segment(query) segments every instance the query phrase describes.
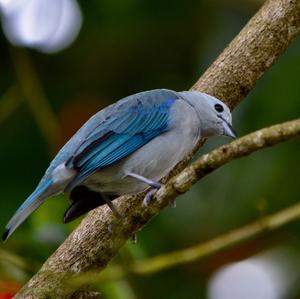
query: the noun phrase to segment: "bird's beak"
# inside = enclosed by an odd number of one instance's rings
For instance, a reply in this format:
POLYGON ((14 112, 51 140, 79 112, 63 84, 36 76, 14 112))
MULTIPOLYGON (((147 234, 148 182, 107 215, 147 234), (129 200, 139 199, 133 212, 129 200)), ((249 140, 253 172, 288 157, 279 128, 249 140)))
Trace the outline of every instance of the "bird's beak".
POLYGON ((222 119, 223 127, 223 135, 227 136, 233 139, 236 139, 237 138, 237 134, 236 132, 230 123, 225 119, 221 116, 217 116, 222 119))

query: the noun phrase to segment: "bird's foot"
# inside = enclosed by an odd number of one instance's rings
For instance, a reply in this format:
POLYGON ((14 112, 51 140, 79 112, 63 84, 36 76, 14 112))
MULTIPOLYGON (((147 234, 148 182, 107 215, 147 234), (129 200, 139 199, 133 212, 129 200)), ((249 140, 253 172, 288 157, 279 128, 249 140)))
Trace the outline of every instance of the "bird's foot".
POLYGON ((158 182, 152 181, 151 185, 150 186, 157 191, 157 190, 161 188, 162 184, 161 184, 158 182))
POLYGON ((153 189, 149 191, 144 198, 143 203, 144 206, 148 206, 157 190, 158 189, 153 189))
POLYGON ((115 207, 111 200, 110 200, 106 198, 105 199, 106 203, 112 212, 116 219, 120 219, 119 220, 123 218, 123 217, 118 211, 115 207))
POLYGON ((144 198, 143 203, 144 206, 148 206, 149 204, 152 200, 156 192, 160 189, 162 185, 159 183, 155 182, 155 186, 154 184, 152 185, 153 189, 148 192, 144 198))
POLYGON ((115 218, 112 222, 108 224, 107 228, 110 234, 111 233, 112 235, 115 226, 120 222, 122 221, 124 217, 118 211, 115 207, 111 200, 110 200, 106 198, 105 200, 107 204, 112 212, 115 218))
POLYGON ((157 190, 161 188, 162 184, 153 180, 147 178, 138 174, 130 172, 129 171, 126 175, 136 179, 152 187, 152 191, 151 189, 146 195, 143 201, 143 205, 146 206, 148 206, 157 190))

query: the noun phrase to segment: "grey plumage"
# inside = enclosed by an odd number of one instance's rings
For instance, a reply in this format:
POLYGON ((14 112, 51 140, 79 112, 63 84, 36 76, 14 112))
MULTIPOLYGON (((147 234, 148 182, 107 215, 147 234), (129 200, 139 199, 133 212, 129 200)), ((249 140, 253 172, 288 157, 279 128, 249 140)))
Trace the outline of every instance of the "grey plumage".
MULTIPOLYGON (((139 93, 125 98, 97 113, 83 125, 81 129, 71 138, 59 152, 50 165, 35 191, 17 211, 6 227, 6 231, 3 237, 5 239, 45 200, 49 197, 56 194, 73 191, 76 201, 83 201, 75 204, 83 210, 76 211, 77 216, 98 205, 90 199, 85 201, 91 205, 84 208, 84 198, 89 197, 88 189, 92 192, 90 198, 97 198, 96 193, 112 197, 141 191, 148 187, 151 182, 157 182, 164 176, 187 154, 192 150, 200 138, 215 135, 224 135, 236 137, 231 125, 231 113, 226 105, 212 96, 194 91, 177 92, 164 89, 159 89, 139 93), (86 191, 82 197, 76 195, 76 186, 83 186, 86 191), (138 174, 143 179, 139 179, 129 174, 138 174)), ((105 202, 103 197, 98 198, 99 205, 105 202)))

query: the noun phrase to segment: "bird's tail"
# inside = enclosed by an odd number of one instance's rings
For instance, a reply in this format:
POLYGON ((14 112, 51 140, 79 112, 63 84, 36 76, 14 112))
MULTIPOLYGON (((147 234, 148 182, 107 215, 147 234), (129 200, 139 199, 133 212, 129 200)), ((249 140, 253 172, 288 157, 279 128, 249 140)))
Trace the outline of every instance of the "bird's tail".
POLYGON ((25 201, 19 208, 15 213, 6 226, 5 231, 3 234, 2 239, 4 242, 17 228, 17 227, 21 225, 29 215, 39 207, 49 196, 53 195, 58 192, 54 192, 51 187, 53 183, 52 178, 40 183, 36 189, 25 201))

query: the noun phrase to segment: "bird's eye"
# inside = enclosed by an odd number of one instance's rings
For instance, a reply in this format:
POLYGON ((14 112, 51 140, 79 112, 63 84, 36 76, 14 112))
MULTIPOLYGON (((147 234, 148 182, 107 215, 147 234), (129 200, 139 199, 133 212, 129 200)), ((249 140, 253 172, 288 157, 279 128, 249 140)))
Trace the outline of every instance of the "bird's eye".
POLYGON ((214 107, 217 112, 223 112, 224 111, 224 107, 220 104, 215 104, 215 106, 214 107))

